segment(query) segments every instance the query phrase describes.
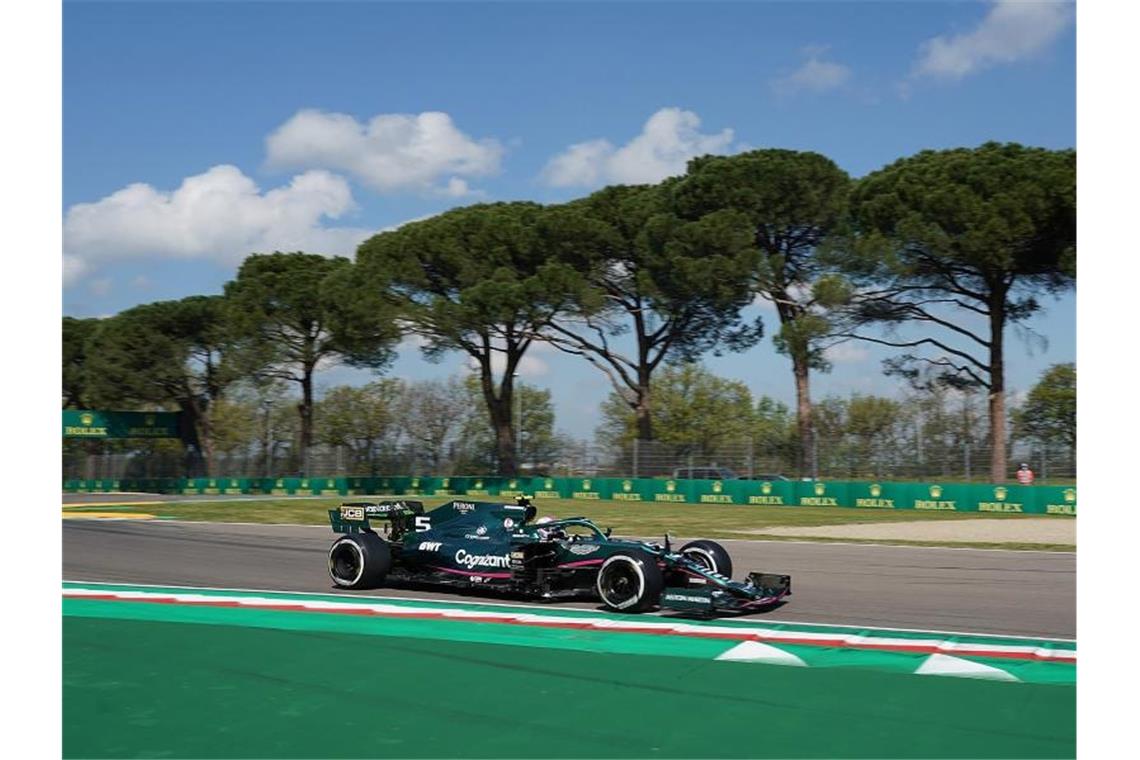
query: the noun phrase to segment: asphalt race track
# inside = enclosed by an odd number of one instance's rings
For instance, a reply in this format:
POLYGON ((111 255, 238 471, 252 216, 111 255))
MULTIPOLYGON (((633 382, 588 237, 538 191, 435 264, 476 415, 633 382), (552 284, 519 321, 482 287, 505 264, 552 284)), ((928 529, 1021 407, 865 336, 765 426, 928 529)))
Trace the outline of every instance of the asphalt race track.
MULTIPOLYGON (((1067 553, 902 547, 849 544, 725 540, 738 576, 752 570, 792 574, 794 594, 788 604, 752 619, 1062 638, 1075 638, 1075 554, 1067 553)), ((69 580, 329 593, 332 587, 326 571, 326 550, 334 535, 325 527, 126 521, 68 520, 63 523, 63 579, 69 580)), ((379 589, 362 595, 518 602, 498 595, 439 593, 419 587, 379 589)), ((590 601, 566 606, 597 607, 590 601)))

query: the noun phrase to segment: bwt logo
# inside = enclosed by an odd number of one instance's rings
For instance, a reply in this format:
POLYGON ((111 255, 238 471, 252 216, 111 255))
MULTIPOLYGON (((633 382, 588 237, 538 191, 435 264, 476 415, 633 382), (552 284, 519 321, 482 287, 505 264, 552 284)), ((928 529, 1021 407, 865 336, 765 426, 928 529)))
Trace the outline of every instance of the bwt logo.
POLYGON ((421 542, 418 547, 419 551, 431 552, 435 552, 439 550, 443 542, 421 542))

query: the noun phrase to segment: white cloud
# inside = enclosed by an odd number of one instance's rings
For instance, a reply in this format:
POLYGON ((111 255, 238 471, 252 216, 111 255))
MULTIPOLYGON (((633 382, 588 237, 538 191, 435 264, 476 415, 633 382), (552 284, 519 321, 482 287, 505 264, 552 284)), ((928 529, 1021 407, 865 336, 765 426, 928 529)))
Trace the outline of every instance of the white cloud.
MULTIPOLYGON (((532 379, 546 375, 549 371, 549 364, 540 358, 532 355, 528 352, 520 360, 515 371, 523 378, 532 379)), ((506 366, 506 355, 502 352, 496 351, 491 354, 491 368, 497 383, 501 379, 506 366)), ((473 372, 479 370, 479 364, 474 358, 469 356, 465 362, 466 367, 473 372)))
POLYGON ((845 342, 830 346, 824 350, 824 355, 826 360, 834 364, 851 363, 856 363, 861 362, 868 358, 870 353, 866 348, 850 342, 845 342))
POLYGON ((504 148, 494 139, 475 140, 458 129, 446 112, 427 112, 419 114, 378 114, 363 124, 350 115, 307 109, 297 113, 266 138, 267 164, 274 168, 322 168, 346 172, 379 192, 390 193, 406 190, 441 193, 452 196, 465 195, 471 191, 463 177, 478 177, 497 173, 504 148))
POLYGON ((844 65, 822 59, 827 48, 812 47, 804 49, 808 59, 794 71, 787 75, 773 80, 772 87, 779 94, 790 94, 802 91, 821 93, 839 88, 851 78, 851 70, 844 65))
POLYGON ((112 288, 113 280, 107 276, 90 281, 87 285, 89 292, 98 297, 103 297, 109 294, 112 288))
POLYGON ((616 147, 606 139, 597 139, 572 145, 549 161, 542 172, 542 180, 554 187, 589 186, 612 183, 629 184, 655 183, 667 177, 682 174, 689 159, 700 155, 725 152, 733 141, 733 130, 728 128, 713 134, 700 133, 701 120, 696 113, 674 107, 660 109, 647 120, 639 134, 623 146, 616 147))
POLYGON ((919 47, 919 58, 912 73, 913 77, 927 76, 955 80, 993 66, 1017 61, 1039 53, 1055 40, 1073 22, 1073 5, 1066 2, 1029 2, 1014 0, 997 0, 977 27, 970 32, 949 36, 939 36, 926 41, 919 47))
POLYGON ((131 184, 95 202, 75 204, 67 210, 64 223, 64 278, 67 285, 95 270, 99 265, 118 259, 182 258, 210 260, 222 263, 236 263, 252 252, 303 250, 327 254, 347 254, 375 231, 361 228, 324 226, 324 219, 336 219, 356 207, 347 180, 325 171, 309 171, 294 177, 290 183, 265 192, 233 165, 220 165, 183 180, 176 190, 165 192, 144 183, 131 184))

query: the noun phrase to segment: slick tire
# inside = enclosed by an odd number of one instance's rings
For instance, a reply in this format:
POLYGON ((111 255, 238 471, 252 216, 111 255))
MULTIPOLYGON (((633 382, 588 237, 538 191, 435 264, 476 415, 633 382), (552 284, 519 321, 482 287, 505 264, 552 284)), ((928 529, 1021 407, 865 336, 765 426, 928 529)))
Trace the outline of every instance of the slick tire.
POLYGON ((604 605, 612 610, 630 613, 643 612, 657 605, 664 587, 664 578, 655 558, 637 549, 613 554, 603 563, 597 575, 596 590, 604 605))
POLYGON ((381 584, 391 567, 392 560, 390 547, 374 533, 357 533, 342 536, 336 540, 330 548, 328 558, 329 573, 335 585, 342 588, 355 589, 373 588, 381 584))
POLYGON ((681 547, 680 553, 701 564, 714 573, 731 578, 733 573, 733 565, 730 556, 723 546, 711 540, 696 540, 688 543, 681 547))

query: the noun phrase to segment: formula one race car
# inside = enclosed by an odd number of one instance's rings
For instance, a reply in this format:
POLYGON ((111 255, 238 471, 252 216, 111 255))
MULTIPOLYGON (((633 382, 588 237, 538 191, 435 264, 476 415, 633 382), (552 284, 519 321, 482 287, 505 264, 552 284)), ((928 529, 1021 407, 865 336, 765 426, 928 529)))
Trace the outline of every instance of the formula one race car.
POLYGON ((534 520, 536 509, 524 496, 515 505, 454 500, 426 513, 421 502, 404 500, 347 503, 328 511, 332 528, 342 535, 331 546, 328 557, 329 572, 336 586, 352 589, 377 587, 387 579, 464 587, 487 587, 543 599, 571 598, 594 594, 610 609, 627 612, 642 612, 658 606, 687 612, 711 614, 720 611, 749 611, 773 605, 791 593, 790 576, 752 572, 745 581, 732 581, 732 561, 722 545, 708 540, 692 541, 674 551, 667 535, 663 544, 616 538, 583 517, 534 520), (371 527, 375 520, 384 520, 382 535, 371 527))

